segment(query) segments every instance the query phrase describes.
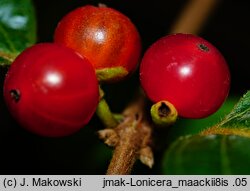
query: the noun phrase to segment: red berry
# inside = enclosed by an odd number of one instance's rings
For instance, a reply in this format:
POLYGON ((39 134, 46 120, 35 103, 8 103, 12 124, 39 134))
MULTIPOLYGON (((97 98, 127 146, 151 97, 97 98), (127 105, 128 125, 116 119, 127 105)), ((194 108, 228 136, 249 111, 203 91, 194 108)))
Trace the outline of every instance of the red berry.
POLYGON ((59 23, 55 31, 54 39, 56 43, 60 43, 75 50, 88 59, 92 63, 98 75, 99 73, 103 81, 112 81, 122 79, 128 74, 135 70, 140 55, 141 49, 140 36, 132 22, 123 14, 111 8, 101 7, 96 7, 87 5, 76 9, 67 14, 59 23), (104 70, 107 69, 117 69, 119 66, 118 70, 104 70))
POLYGON ((190 118, 200 118, 205 117, 213 113, 222 105, 228 94, 230 86, 230 73, 226 61, 218 50, 211 44, 202 38, 189 34, 177 34, 163 37, 152 45, 146 52, 142 60, 140 71, 140 76, 141 84, 147 95, 154 103, 162 100, 166 100, 172 103, 176 108, 180 116, 190 118))
POLYGON ((49 43, 41 43, 25 50, 16 59, 12 64, 5 79, 4 86, 4 98, 11 113, 14 117, 22 126, 31 131, 40 135, 47 136, 63 136, 71 134, 75 132, 87 124, 95 111, 99 99, 98 84, 94 70, 88 60, 80 56, 70 49, 60 45, 49 43))

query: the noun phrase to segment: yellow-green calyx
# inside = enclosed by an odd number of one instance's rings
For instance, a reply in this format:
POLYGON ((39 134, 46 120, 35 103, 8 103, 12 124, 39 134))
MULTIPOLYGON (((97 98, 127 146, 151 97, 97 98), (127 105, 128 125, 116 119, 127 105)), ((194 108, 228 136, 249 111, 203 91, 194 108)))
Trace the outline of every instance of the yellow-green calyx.
POLYGON ((110 82, 117 81, 123 78, 128 75, 128 71, 123 67, 111 67, 113 68, 96 69, 96 73, 98 81, 101 82, 110 82))
POLYGON ((176 120, 178 116, 177 110, 175 108, 170 102, 166 101, 159 101, 151 107, 151 116, 154 123, 159 126, 167 126, 172 124, 175 123, 176 120))

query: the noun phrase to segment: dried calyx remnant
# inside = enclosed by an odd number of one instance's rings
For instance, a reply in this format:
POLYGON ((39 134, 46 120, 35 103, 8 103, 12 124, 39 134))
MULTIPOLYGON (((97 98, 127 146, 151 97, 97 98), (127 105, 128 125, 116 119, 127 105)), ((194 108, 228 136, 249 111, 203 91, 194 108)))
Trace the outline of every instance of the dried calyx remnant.
POLYGON ((170 102, 166 101, 159 101, 151 107, 151 116, 154 123, 159 126, 168 126, 174 123, 175 123, 176 120, 178 116, 177 110, 175 108, 170 102))
POLYGON ((12 99, 16 102, 18 102, 20 100, 21 94, 20 96, 20 91, 15 89, 11 90, 10 89, 10 94, 12 99))
POLYGON ((161 106, 158 108, 158 112, 160 117, 166 117, 168 114, 169 116, 169 114, 171 111, 169 107, 163 102, 161 102, 161 106))
POLYGON ((209 50, 209 49, 206 45, 202 44, 198 44, 198 48, 203 51, 206 52, 210 51, 209 50))

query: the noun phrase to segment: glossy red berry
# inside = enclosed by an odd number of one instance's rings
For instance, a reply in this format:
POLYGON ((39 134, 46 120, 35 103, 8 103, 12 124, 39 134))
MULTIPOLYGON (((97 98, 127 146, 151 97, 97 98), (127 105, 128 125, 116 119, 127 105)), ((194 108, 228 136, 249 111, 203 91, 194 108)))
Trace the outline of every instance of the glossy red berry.
POLYGON ((166 100, 172 103, 176 108, 180 116, 188 118, 203 118, 213 113, 222 105, 228 94, 230 86, 230 73, 226 61, 218 50, 211 44, 202 38, 189 34, 177 34, 164 37, 153 44, 146 52, 142 60, 140 68, 140 76, 141 84, 147 95, 154 103, 162 100, 166 100))
POLYGON ((137 65, 141 50, 140 36, 137 30, 128 17, 117 11, 111 8, 101 7, 96 7, 88 5, 75 9, 62 18, 55 31, 54 37, 54 41, 71 48, 87 58, 93 65, 96 70, 97 74, 101 81, 116 81, 123 78, 128 74, 135 70, 137 65))
POLYGON ((11 113, 18 122, 25 128, 40 135, 47 136, 63 136, 71 134, 75 132, 87 124, 95 111, 99 99, 98 84, 94 70, 88 60, 80 56, 70 49, 63 46, 51 43, 41 43, 27 49, 18 56, 11 66, 6 76, 4 84, 4 97, 7 105, 11 113))

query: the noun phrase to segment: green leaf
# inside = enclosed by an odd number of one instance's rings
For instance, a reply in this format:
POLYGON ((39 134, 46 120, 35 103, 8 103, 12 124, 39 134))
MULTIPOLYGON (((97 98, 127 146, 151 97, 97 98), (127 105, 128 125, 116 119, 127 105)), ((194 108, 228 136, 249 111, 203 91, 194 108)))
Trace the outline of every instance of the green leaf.
POLYGON ((250 174, 250 169, 245 167, 250 166, 250 151, 249 153, 250 144, 250 91, 245 94, 226 117, 222 121, 217 124, 213 124, 212 127, 206 129, 197 135, 181 137, 174 142, 165 153, 163 164, 163 173, 166 174, 250 174))
POLYGON ((11 63, 15 58, 18 54, 26 48, 35 43, 36 39, 36 22, 34 8, 31 0, 0 0, 0 65, 7 65, 11 63))
POLYGON ((228 136, 222 135, 215 135, 201 136, 198 135, 194 136, 190 136, 182 137, 175 141, 170 147, 165 154, 163 160, 163 174, 183 174, 187 175, 192 174, 204 174, 208 175, 219 174, 227 175, 232 174, 249 174, 250 172, 250 154, 249 150, 250 146, 250 139, 248 138, 232 135, 228 136))
MULTIPOLYGON (((247 92, 221 122, 212 125, 212 127, 206 129, 197 135, 181 137, 171 144, 164 156, 163 163, 163 173, 166 174, 250 174, 250 169, 245 167, 250 166, 250 95, 250 91, 247 92)), ((184 128, 189 128, 188 126, 184 128)))
POLYGON ((178 119, 176 123, 172 126, 170 127, 168 132, 166 136, 166 140, 170 143, 171 143, 177 139, 178 137, 188 135, 193 135, 198 134, 209 127, 213 126, 220 122, 225 116, 229 114, 235 105, 238 101, 240 97, 241 96, 230 96, 225 102, 219 110, 210 116, 206 118, 198 119, 190 119, 182 118, 178 119))
POLYGON ((234 108, 226 117, 222 122, 218 124, 219 127, 228 128, 250 128, 250 91, 248 91, 240 100, 234 108))
POLYGON ((214 126, 207 129, 202 132, 201 131, 201 135, 217 134, 228 135, 237 135, 246 137, 250 138, 250 91, 248 91, 240 100, 233 109, 221 122, 214 126))

